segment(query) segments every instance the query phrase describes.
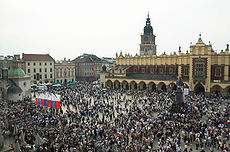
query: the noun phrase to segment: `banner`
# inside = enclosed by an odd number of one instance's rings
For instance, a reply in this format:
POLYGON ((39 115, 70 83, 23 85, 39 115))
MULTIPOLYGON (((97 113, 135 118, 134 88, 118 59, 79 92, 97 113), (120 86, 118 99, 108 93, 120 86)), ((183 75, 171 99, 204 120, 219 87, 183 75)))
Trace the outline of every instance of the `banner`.
POLYGON ((49 92, 45 93, 36 94, 36 96, 35 100, 37 105, 40 105, 52 108, 59 109, 61 104, 61 96, 56 94, 56 95, 52 93, 47 93, 49 92))

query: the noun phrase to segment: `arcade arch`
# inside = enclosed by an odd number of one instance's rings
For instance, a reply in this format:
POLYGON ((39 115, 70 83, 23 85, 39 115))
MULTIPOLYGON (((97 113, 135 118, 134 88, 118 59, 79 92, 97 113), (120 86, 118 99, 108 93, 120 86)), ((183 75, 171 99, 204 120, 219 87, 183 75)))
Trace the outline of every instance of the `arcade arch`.
POLYGON ((131 81, 130 83, 130 87, 132 87, 129 89, 137 89, 137 83, 135 81, 131 81))
POLYGON ((146 90, 147 86, 146 88, 146 83, 143 81, 142 80, 139 84, 139 89, 142 90, 146 90))
POLYGON ((156 84, 154 82, 150 82, 148 85, 149 91, 156 91, 156 84))
POLYGON ((164 82, 160 82, 157 86, 157 89, 160 91, 167 91, 166 84, 164 82))
POLYGON ((194 92, 197 94, 205 94, 205 90, 204 86, 200 83, 198 83, 194 88, 194 92))

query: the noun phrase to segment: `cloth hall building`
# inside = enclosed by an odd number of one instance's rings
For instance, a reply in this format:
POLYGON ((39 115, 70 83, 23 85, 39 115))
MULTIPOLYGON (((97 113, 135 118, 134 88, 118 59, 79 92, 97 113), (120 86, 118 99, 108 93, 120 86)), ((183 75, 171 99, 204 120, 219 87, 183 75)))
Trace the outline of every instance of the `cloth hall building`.
POLYGON ((140 54, 133 56, 130 55, 116 54, 116 65, 108 71, 102 71, 100 78, 102 87, 110 87, 117 88, 146 90, 151 91, 158 90, 169 91, 173 89, 178 78, 182 78, 187 88, 189 88, 190 92, 199 93, 205 93, 207 96, 211 93, 220 93, 226 96, 230 96, 230 60, 229 47, 228 43, 225 50, 221 50, 220 54, 214 51, 211 44, 206 44, 202 41, 201 34, 195 45, 190 45, 190 50, 182 54, 180 46, 178 51, 171 55, 164 54, 156 56, 157 48, 155 41, 156 36, 153 33, 153 29, 148 15, 143 35, 141 35, 140 54))

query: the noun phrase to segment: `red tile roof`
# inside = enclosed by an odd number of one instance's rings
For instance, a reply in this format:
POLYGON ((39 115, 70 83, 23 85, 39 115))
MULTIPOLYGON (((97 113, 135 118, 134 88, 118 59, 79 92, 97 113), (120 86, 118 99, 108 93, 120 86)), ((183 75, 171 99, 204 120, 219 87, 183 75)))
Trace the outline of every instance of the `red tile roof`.
POLYGON ((23 59, 26 61, 56 61, 48 54, 23 54, 23 59))

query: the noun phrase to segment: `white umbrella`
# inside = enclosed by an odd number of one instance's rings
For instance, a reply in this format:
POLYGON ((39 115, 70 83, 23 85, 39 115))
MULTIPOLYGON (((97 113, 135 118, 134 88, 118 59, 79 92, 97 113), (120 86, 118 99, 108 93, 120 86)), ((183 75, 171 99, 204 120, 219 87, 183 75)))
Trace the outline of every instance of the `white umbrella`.
POLYGON ((35 146, 37 147, 45 143, 45 141, 40 137, 38 133, 36 135, 35 146))
POLYGON ((5 124, 4 122, 5 129, 8 129, 8 121, 5 117, 5 124))
POLYGON ((23 144, 25 141, 25 136, 23 132, 23 129, 21 132, 21 143, 23 144))
POLYGON ((18 129, 16 125, 14 125, 14 128, 13 135, 16 135, 18 133, 18 129))
POLYGON ((18 140, 16 143, 16 152, 21 152, 20 146, 18 140))

